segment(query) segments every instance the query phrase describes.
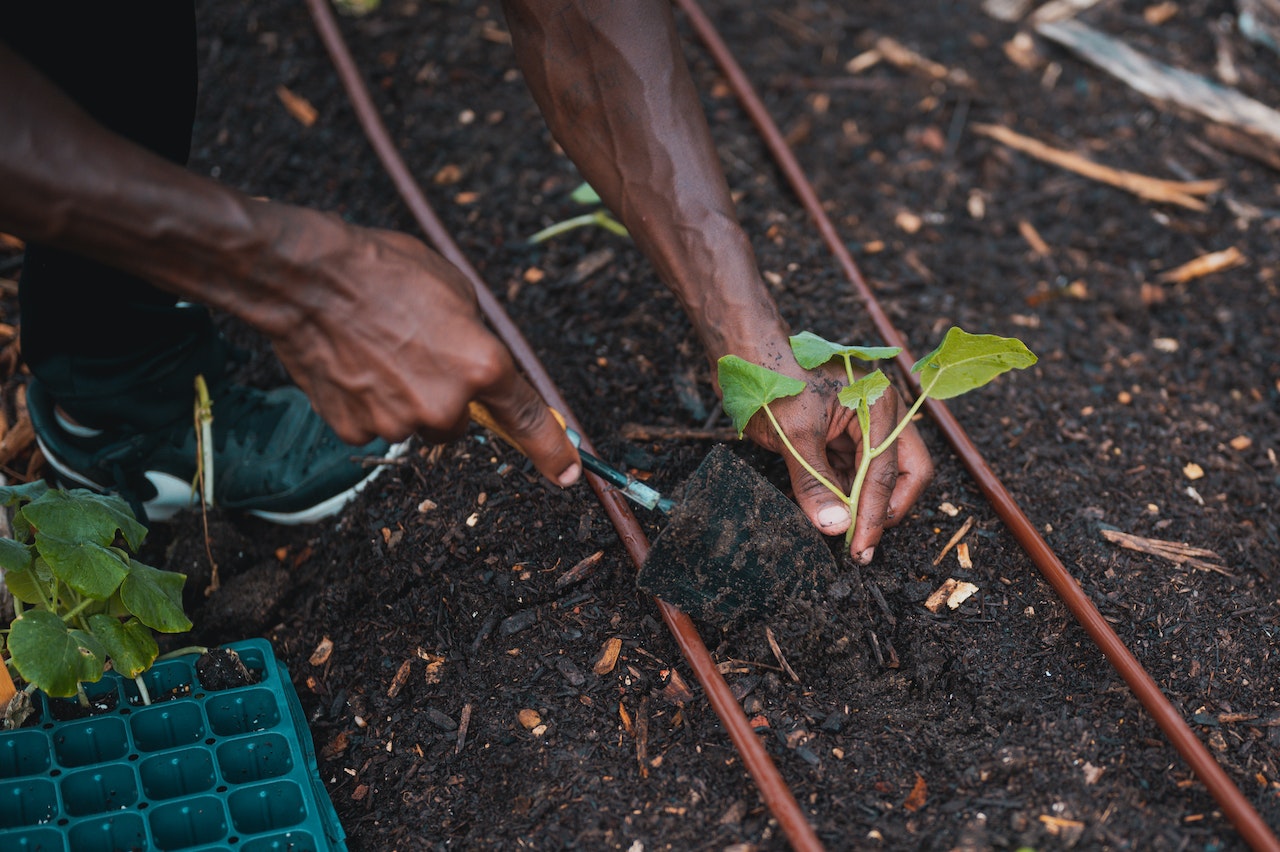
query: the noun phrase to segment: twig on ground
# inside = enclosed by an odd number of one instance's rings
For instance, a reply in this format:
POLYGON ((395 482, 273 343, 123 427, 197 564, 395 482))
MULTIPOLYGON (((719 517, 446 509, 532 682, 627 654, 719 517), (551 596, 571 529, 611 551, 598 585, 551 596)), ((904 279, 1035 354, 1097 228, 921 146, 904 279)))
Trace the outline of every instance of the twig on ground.
POLYGON ((975 522, 974 516, 970 516, 961 527, 951 538, 931 564, 935 567, 940 564, 947 554, 952 549, 960 542, 973 526, 975 522))
POLYGON ((766 625, 765 630, 766 638, 777 660, 782 668, 791 678, 796 683, 800 683, 800 678, 788 663, 771 629, 766 625))
POLYGON ((1200 570, 1215 572, 1227 577, 1235 576, 1217 562, 1221 558, 1215 551, 1170 541, 1142 537, 1116 530, 1102 529, 1101 533, 1103 538, 1124 548, 1159 557, 1180 565, 1187 565, 1200 570))
POLYGON ((1227 249, 1202 255, 1174 268, 1157 275, 1157 280, 1163 283, 1183 283, 1218 272, 1233 268, 1245 263, 1245 257, 1235 246, 1227 249))

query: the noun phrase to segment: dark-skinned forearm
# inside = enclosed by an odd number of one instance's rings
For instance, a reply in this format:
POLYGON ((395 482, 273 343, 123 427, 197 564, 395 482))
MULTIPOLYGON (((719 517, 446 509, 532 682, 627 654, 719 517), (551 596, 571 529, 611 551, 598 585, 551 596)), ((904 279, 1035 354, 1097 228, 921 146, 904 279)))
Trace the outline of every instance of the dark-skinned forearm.
POLYGON ((257 201, 167 161, 98 125, 28 63, 0 43, 0 128, 0 187, 0 230, 86 256, 132 273, 176 295, 236 313, 270 331, 272 326, 285 325, 310 308, 296 302, 306 294, 272 292, 270 269, 279 260, 280 246, 299 243, 290 236, 327 219, 322 215, 257 201))
POLYGON ((583 0, 504 0, 517 60, 555 138, 606 203, 616 213, 685 308, 712 359, 743 348, 765 338, 785 341, 786 330, 759 276, 748 238, 739 226, 707 124, 677 38, 669 4, 663 0, 638 0, 624 3, 583 0))

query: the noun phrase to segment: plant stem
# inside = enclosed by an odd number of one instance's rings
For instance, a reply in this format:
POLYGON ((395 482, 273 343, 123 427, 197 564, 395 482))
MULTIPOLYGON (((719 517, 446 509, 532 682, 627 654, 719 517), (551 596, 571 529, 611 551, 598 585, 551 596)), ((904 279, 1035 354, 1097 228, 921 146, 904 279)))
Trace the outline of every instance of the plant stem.
POLYGON ((140 675, 135 678, 135 682, 139 690, 140 696, 143 702, 144 706, 150 706, 152 702, 149 692, 143 677, 140 675))
POLYGON ((70 610, 62 616, 63 623, 68 623, 75 619, 86 609, 96 601, 92 598, 86 598, 81 600, 70 610))
POLYGON ((215 478, 212 435, 212 424, 213 418, 212 403, 204 376, 198 373, 194 381, 197 397, 194 414, 198 455, 198 465, 196 477, 200 490, 203 508, 214 506, 214 484, 215 478))
POLYGON ((186 646, 158 656, 156 662, 172 659, 194 653, 201 654, 207 653, 209 649, 207 646, 186 646))
POLYGON ((775 431, 784 445, 791 454, 812 477, 847 504, 850 502, 850 497, 844 494, 844 492, 815 470, 812 466, 794 447, 784 432, 768 404, 766 403, 763 408, 775 431))
POLYGON ((625 227, 603 210, 597 210, 590 213, 580 215, 554 224, 537 232, 528 239, 529 245, 537 244, 580 227, 585 227, 594 225, 602 227, 619 236, 630 236, 625 227))

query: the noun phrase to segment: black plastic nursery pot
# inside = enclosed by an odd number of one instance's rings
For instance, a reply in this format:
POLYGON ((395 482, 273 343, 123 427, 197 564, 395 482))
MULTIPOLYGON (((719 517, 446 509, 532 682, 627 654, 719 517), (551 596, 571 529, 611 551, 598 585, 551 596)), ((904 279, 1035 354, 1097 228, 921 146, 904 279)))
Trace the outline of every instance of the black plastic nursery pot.
POLYGON ((94 714, 74 719, 66 701, 35 694, 35 714, 25 727, 0 733, 0 847, 9 850, 109 850, 138 848, 168 850, 345 850, 345 834, 319 777, 311 735, 289 675, 266 640, 254 639, 223 646, 236 652, 257 682, 221 690, 197 671, 195 654, 157 663, 142 676, 153 703, 145 705, 134 682, 111 672, 87 688, 94 714))

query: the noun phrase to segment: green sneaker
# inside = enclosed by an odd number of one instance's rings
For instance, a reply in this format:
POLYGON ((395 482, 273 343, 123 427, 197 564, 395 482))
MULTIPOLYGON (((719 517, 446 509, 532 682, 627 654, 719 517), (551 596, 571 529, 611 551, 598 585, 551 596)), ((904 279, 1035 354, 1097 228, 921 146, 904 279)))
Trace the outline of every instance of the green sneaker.
MULTIPOLYGON (((385 463, 403 453, 406 445, 377 440, 359 448, 344 444, 316 413, 304 394, 294 386, 267 391, 230 384, 213 396, 214 504, 220 508, 240 510, 279 524, 311 523, 335 515, 380 473, 385 463)), ((28 382, 27 406, 37 439, 48 463, 67 484, 119 494, 151 521, 166 520, 182 509, 199 506, 199 495, 193 486, 197 468, 196 434, 192 420, 185 420, 148 434, 125 428, 94 430, 71 424, 58 414, 54 403, 36 379, 28 382)))

